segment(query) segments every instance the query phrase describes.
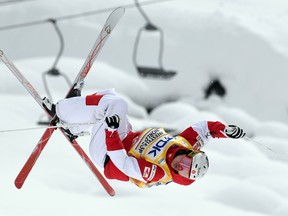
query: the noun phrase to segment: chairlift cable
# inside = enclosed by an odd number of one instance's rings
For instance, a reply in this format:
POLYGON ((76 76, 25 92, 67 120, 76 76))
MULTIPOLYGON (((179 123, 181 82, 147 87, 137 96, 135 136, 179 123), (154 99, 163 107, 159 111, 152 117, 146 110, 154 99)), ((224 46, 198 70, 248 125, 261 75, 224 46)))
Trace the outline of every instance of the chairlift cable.
MULTIPOLYGON (((88 11, 80 13, 62 16, 56 17, 54 17, 54 20, 60 21, 73 19, 87 16, 91 16, 103 13, 106 13, 116 8, 114 7, 108 7, 110 8, 106 8, 92 11, 88 11)), ((0 26, 0 31, 3 30, 9 30, 17 28, 27 27, 37 25, 44 24, 48 22, 50 20, 45 19, 43 20, 39 20, 28 22, 16 24, 8 25, 4 26, 0 26)), ((175 1, 173 0, 156 0, 158 1, 153 0, 151 1, 146 1, 140 4, 143 6, 149 5, 166 2, 169 1, 175 1)), ((128 4, 120 6, 123 7, 127 9, 130 8, 135 8, 135 4, 134 3, 132 4, 128 4)))
POLYGON ((29 1, 34 1, 32 0, 9 0, 5 1, 1 1, 0 3, 0 6, 7 6, 18 3, 25 3, 29 1))

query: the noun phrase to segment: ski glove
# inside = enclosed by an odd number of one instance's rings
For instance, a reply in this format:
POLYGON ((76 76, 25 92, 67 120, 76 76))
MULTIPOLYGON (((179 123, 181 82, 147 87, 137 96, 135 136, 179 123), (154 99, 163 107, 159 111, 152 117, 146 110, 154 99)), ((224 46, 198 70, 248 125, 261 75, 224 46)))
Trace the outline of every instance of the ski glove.
POLYGON ((224 130, 225 135, 226 135, 230 138, 237 139, 242 138, 247 134, 243 131, 244 130, 238 127, 239 126, 232 125, 228 125, 224 130))
POLYGON ((119 126, 120 122, 120 118, 116 113, 115 115, 108 117, 105 118, 105 120, 109 128, 113 129, 117 129, 119 126))

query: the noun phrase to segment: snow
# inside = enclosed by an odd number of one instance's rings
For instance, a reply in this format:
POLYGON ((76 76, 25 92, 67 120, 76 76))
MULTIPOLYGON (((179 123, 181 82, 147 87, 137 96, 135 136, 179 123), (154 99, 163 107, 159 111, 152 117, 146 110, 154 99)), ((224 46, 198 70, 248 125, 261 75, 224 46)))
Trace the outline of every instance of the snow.
MULTIPOLYGON (((55 132, 37 162, 21 191, 15 188, 13 181, 43 133, 44 129, 16 132, 1 132, 0 170, 2 174, 0 178, 0 215, 10 216, 59 215, 135 215, 140 216, 150 214, 177 215, 212 215, 216 213, 222 216, 234 215, 263 216, 267 215, 284 216, 288 215, 288 137, 287 112, 288 102, 285 96, 287 90, 287 31, 283 26, 287 17, 287 4, 284 0, 270 1, 229 1, 221 0, 193 1, 184 0, 180 1, 171 1, 144 7, 156 23, 162 26, 165 32, 165 67, 178 70, 179 75, 168 81, 148 79, 144 80, 137 76, 131 60, 134 37, 143 20, 135 9, 128 9, 108 41, 88 76, 83 93, 88 94, 104 88, 114 88, 122 94, 129 104, 129 115, 135 130, 142 130, 147 127, 163 127, 175 134, 193 123, 203 120, 218 120, 226 123, 239 125, 246 131, 249 138, 238 140, 224 139, 213 139, 204 149, 210 159, 210 170, 204 178, 187 187, 174 184, 146 189, 140 189, 130 183, 109 181, 117 193, 115 197, 109 197, 83 162, 59 131, 55 132), (224 99, 213 95, 207 101, 203 99, 203 90, 213 76, 220 78, 227 88, 228 93, 224 99), (145 108, 152 106, 153 110, 149 114, 145 108), (163 9, 169 10, 169 14, 160 13, 163 9), (185 28, 186 35, 181 34, 185 28)), ((58 42, 56 36, 52 36, 51 30, 46 25, 0 32, 0 46, 14 62, 42 96, 46 95, 42 80, 42 73, 51 67, 58 42), (42 44, 43 37, 52 42, 42 44), (43 45, 40 51, 39 44, 43 45)), ((10 129, 33 127, 39 127, 36 123, 42 116, 43 112, 3 64, 0 64, 0 117, 3 122, 0 131, 10 129)), ((66 44, 65 52, 58 65, 59 70, 73 79, 81 67, 92 43, 103 24, 107 14, 77 20, 58 22, 65 34, 66 44)), ((52 0, 48 2, 33 1, 26 4, 1 7, 1 14, 6 17, 7 23, 1 21, 3 25, 85 11, 94 7, 99 9, 132 2, 128 1, 86 1, 60 2, 52 0), (18 11, 18 16, 11 15, 18 11)), ((62 78, 47 77, 54 102, 63 97, 69 87, 62 78)), ((89 136, 77 139, 83 149, 88 152, 89 136)), ((147 49, 143 48, 144 56, 153 60, 147 44, 147 49)))

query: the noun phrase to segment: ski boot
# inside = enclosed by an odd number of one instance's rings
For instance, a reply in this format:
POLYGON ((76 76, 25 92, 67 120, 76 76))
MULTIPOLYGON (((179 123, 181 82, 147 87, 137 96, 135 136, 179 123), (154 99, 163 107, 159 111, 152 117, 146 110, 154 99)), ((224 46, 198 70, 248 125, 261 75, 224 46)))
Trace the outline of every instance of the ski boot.
POLYGON ((67 96, 66 98, 77 97, 81 96, 81 92, 84 86, 84 80, 80 80, 76 83, 75 84, 73 88, 67 96))
POLYGON ((56 114, 56 108, 55 104, 51 103, 51 101, 46 97, 45 96, 42 100, 42 104, 45 109, 51 116, 52 117, 54 117, 56 114))
MULTIPOLYGON (((88 131, 82 131, 78 133, 72 133, 70 129, 69 128, 69 127, 73 127, 73 124, 66 123, 62 121, 62 120, 57 117, 56 124, 55 126, 61 127, 63 132, 64 132, 64 134, 68 137, 70 141, 72 141, 78 138, 78 137, 89 136, 90 134, 90 132, 88 131)), ((75 123, 74 125, 76 125, 75 123)))
POLYGON ((68 128, 66 128, 62 127, 62 129, 65 134, 70 140, 71 142, 79 137, 88 136, 90 135, 89 131, 83 131, 79 133, 76 134, 71 132, 68 128))

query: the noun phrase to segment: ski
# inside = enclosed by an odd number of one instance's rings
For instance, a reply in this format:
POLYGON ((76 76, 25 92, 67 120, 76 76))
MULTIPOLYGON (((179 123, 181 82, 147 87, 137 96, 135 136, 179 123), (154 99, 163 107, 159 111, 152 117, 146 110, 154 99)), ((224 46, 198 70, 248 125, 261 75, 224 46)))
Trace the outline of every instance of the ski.
MULTIPOLYGON (((101 49, 119 20, 123 15, 125 11, 124 8, 116 8, 110 15, 107 19, 105 23, 103 28, 100 33, 86 60, 66 96, 72 91, 75 84, 80 80, 84 80, 91 68, 101 49)), ((45 146, 47 144, 55 129, 56 128, 47 128, 39 141, 25 164, 18 175, 15 180, 15 186, 19 189, 22 187, 26 179, 33 167, 45 146)), ((56 116, 51 116, 43 106, 42 103, 42 98, 30 83, 16 67, 6 56, 3 51, 0 51, 0 58, 8 68, 15 76, 47 114, 49 116, 53 118, 50 124, 51 127, 55 124, 56 116)), ((61 131, 77 152, 90 169, 94 174, 103 186, 109 195, 113 196, 116 193, 106 180, 98 170, 77 142, 66 134, 64 129, 60 128, 61 131)))

